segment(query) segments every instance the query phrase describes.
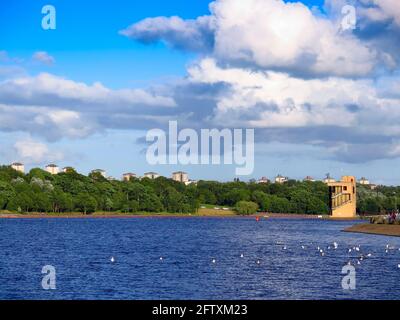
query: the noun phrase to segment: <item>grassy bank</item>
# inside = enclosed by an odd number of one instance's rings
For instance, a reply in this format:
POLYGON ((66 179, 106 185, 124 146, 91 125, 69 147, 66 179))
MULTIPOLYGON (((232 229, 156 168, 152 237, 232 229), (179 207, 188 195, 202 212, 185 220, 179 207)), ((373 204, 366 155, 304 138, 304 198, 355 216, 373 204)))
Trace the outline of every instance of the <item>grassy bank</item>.
POLYGON ((208 208, 201 209, 199 209, 197 213, 186 213, 180 214, 164 212, 154 213, 142 212, 132 213, 110 212, 97 212, 90 214, 85 215, 79 212, 59 213, 18 213, 7 211, 0 211, 0 218, 109 218, 140 217, 190 217, 197 216, 201 217, 212 216, 216 217, 221 216, 221 217, 230 216, 238 216, 233 210, 219 210, 208 208))
POLYGON ((331 217, 327 215, 322 216, 318 215, 294 214, 294 213, 287 214, 281 213, 258 213, 246 216, 239 215, 231 208, 224 210, 221 208, 218 209, 207 206, 199 209, 197 213, 182 213, 182 214, 163 212, 156 213, 142 212, 131 213, 111 212, 97 212, 85 215, 79 212, 59 213, 18 213, 7 211, 0 211, 0 219, 3 218, 124 218, 147 217, 179 217, 183 218, 190 217, 251 217, 255 219, 257 217, 262 220, 275 219, 318 219, 331 220, 331 217))

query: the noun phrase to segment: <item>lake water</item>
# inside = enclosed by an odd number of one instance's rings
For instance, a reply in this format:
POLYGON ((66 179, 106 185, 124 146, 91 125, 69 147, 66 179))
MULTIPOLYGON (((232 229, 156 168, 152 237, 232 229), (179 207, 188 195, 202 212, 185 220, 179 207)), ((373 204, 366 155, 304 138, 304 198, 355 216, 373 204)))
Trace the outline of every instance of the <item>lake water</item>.
POLYGON ((400 238, 346 233, 340 231, 355 223, 341 221, 269 219, 258 222, 253 218, 130 218, 126 219, 0 219, 0 299, 396 299, 400 298, 400 238), (342 290, 342 267, 351 260, 355 264, 361 252, 373 254, 356 266, 356 290, 342 290), (42 268, 45 264, 56 267, 56 290, 42 290, 42 268), (348 248, 361 244, 361 251, 348 252, 348 248), (335 240, 339 245, 337 250, 327 249, 335 240), (387 244, 396 248, 386 253, 385 248, 387 244), (316 247, 322 247, 326 256, 321 256, 316 247), (114 264, 109 260, 115 256, 114 264))

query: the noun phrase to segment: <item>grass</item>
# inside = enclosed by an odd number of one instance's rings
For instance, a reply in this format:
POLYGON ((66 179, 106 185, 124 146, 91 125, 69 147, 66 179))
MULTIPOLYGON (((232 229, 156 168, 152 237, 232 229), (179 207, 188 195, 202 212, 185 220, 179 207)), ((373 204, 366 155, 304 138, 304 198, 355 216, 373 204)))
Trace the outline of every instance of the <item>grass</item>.
POLYGON ((148 216, 212 216, 229 216, 236 215, 233 210, 217 210, 213 208, 200 208, 197 213, 176 213, 160 212, 156 213, 142 212, 129 213, 117 212, 97 212, 85 215, 80 212, 54 213, 42 213, 36 212, 24 213, 20 213, 8 211, 0 211, 0 216, 7 217, 118 217, 141 216, 145 217, 148 216))

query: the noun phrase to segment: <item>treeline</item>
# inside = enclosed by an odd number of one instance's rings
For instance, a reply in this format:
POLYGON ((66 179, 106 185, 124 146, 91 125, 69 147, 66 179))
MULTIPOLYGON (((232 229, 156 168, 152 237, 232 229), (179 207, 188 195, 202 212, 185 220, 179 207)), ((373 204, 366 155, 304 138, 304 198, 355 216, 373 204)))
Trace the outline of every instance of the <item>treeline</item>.
POLYGON ((400 204, 400 187, 386 186, 380 186, 373 190, 366 186, 359 186, 357 190, 357 209, 358 213, 363 214, 384 214, 398 209, 400 204))
POLYGON ((56 175, 52 175, 41 169, 33 169, 26 175, 4 166, 0 168, 0 209, 5 210, 23 212, 52 212, 56 213, 69 212, 81 212, 85 214, 92 213, 96 211, 115 212, 160 212, 183 213, 195 213, 199 207, 195 186, 186 186, 180 183, 161 177, 156 180, 145 179, 139 180, 135 179, 129 182, 115 181, 109 181, 100 174, 96 173, 85 176, 71 170, 67 173, 60 173, 56 175))
MULTIPOLYGON (((196 184, 187 185, 162 177, 152 180, 147 178, 125 181, 107 180, 100 173, 95 173, 85 176, 73 171, 52 175, 42 169, 33 169, 27 174, 20 173, 7 166, 1 166, 0 171, 0 210, 7 210, 15 212, 51 212, 55 213, 72 212, 80 212, 87 214, 97 211, 130 213, 141 212, 196 213, 201 204, 241 208, 244 214, 257 210, 262 212, 285 213, 314 214, 329 214, 328 197, 328 188, 323 182, 303 182, 291 180, 283 184, 270 183, 266 184, 248 183, 237 181, 224 183, 212 181, 200 181, 196 184)), ((358 210, 362 213, 378 213, 394 209, 398 203, 399 188, 381 187, 373 191, 359 187, 358 192, 358 210)))

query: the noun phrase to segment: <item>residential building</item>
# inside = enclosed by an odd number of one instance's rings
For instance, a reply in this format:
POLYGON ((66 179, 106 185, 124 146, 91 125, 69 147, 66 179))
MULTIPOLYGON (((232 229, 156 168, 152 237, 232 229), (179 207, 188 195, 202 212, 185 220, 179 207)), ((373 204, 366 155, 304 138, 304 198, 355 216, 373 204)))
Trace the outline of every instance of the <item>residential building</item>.
POLYGON ((359 181, 360 184, 363 185, 370 185, 370 181, 364 177, 362 177, 359 181))
POLYGON ((161 176, 157 173, 153 172, 148 172, 144 174, 143 178, 155 179, 161 176))
POLYGON ((316 180, 314 178, 310 176, 306 176, 303 180, 304 181, 315 182, 316 180))
POLYGON ((11 168, 15 170, 20 172, 25 173, 25 171, 24 164, 16 162, 15 162, 11 164, 11 168))
POLYGON ((322 181, 327 184, 336 182, 336 180, 332 178, 331 177, 329 173, 327 175, 326 173, 326 178, 322 181))
POLYGON ((123 181, 130 181, 132 178, 136 178, 136 174, 132 173, 127 173, 123 174, 123 181))
POLYGON ((53 164, 50 164, 45 167, 45 171, 46 171, 51 174, 54 175, 58 174, 59 172, 59 167, 57 165, 53 164))
POLYGON ((187 183, 189 181, 188 174, 186 172, 178 171, 179 172, 174 172, 172 175, 172 180, 184 183, 187 183))
POLYGON ((258 183, 269 183, 270 181, 268 178, 264 177, 260 178, 257 182, 258 183))
POLYGON ((94 169, 96 170, 92 170, 91 173, 93 174, 97 173, 104 177, 105 179, 106 177, 106 171, 101 169, 94 169))
POLYGON ((191 185, 192 184, 197 185, 198 181, 196 180, 190 180, 186 182, 185 181, 185 185, 191 185))
POLYGON ((332 182, 328 183, 329 189, 329 205, 332 217, 337 218, 352 218, 356 217, 356 178, 353 176, 344 176, 340 181, 336 182, 332 182))
POLYGON ((283 177, 282 175, 278 174, 275 178, 275 183, 279 183, 280 184, 284 183, 288 181, 288 177, 283 177))
POLYGON ((72 167, 65 167, 61 170, 65 173, 77 172, 76 171, 73 167, 72 167))

